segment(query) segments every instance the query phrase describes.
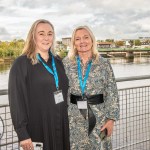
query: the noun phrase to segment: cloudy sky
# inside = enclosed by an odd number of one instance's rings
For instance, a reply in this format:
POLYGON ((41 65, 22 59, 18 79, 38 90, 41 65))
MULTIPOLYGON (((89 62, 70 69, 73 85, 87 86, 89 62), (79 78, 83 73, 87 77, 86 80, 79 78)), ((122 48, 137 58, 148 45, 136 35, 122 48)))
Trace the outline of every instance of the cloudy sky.
POLYGON ((116 40, 121 39, 137 38, 141 36, 146 37, 150 37, 150 0, 0 0, 0 41, 7 40, 19 39, 21 38, 26 39, 27 34, 32 24, 35 20, 43 18, 43 19, 47 19, 52 22, 55 28, 57 39, 58 41, 63 37, 71 36, 72 32, 74 28, 80 25, 86 25, 90 26, 95 35, 97 39, 103 40, 108 38, 112 38, 116 40))

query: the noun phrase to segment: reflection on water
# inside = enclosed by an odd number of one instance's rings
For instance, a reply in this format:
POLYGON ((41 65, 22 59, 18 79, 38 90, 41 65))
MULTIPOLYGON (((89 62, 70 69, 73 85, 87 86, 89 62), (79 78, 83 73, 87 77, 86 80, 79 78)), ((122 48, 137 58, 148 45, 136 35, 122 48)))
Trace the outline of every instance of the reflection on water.
POLYGON ((142 63, 138 64, 132 63, 133 64, 129 63, 121 64, 122 63, 118 63, 116 64, 112 64, 112 67, 114 71, 115 77, 124 77, 139 76, 146 75, 150 75, 150 63, 142 63))
POLYGON ((6 70, 9 70, 12 63, 13 62, 7 62, 3 63, 0 63, 0 74, 2 74, 6 72, 8 71, 6 70))
POLYGON ((125 58, 114 58, 116 57, 108 59, 110 60, 111 64, 115 64, 119 63, 123 64, 126 63, 130 63, 134 64, 132 63, 137 64, 146 63, 150 63, 150 57, 148 56, 144 57, 140 57, 128 58, 129 59, 125 58))
POLYGON ((9 72, 12 62, 8 62, 4 63, 0 63, 0 89, 7 89, 8 87, 8 80, 9 72))
MULTIPOLYGON (((134 57, 133 59, 117 58, 109 58, 110 62, 111 62, 114 73, 116 78, 121 77, 139 76, 142 75, 150 75, 150 57, 148 56, 144 56, 146 57, 134 57)), ((0 66, 0 89, 7 89, 8 87, 8 76, 10 67, 12 63, 10 62, 8 63, 1 63, 0 66)), ((118 83, 118 86, 121 87, 127 86, 130 85, 134 85, 130 83, 132 82, 125 82, 128 84, 122 83, 118 83)), ((150 83, 150 82, 146 80, 144 81, 134 81, 135 85, 140 83, 141 86, 141 82, 148 83, 150 83)))
MULTIPOLYGON (((125 77, 139 76, 146 75, 150 75, 150 57, 135 57, 135 58, 131 60, 125 59, 110 59, 110 61, 112 65, 113 70, 116 78, 125 77)), ((140 86, 145 86, 149 84, 150 84, 150 79, 145 79, 147 80, 139 80, 123 82, 117 82, 118 89, 123 88, 133 87, 140 86)))

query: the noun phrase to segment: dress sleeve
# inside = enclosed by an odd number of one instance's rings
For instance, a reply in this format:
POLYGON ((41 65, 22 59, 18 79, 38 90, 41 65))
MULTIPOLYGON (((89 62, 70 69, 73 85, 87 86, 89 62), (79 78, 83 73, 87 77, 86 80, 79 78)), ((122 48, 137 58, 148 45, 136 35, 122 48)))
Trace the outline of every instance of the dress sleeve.
POLYGON ((118 120, 119 118, 119 111, 120 113, 119 104, 119 99, 117 87, 113 71, 109 61, 107 59, 106 66, 106 78, 105 93, 104 99, 105 103, 106 117, 106 118, 114 120, 118 120))
POLYGON ((26 86, 27 64, 20 59, 17 59, 14 63, 10 71, 9 78, 8 89, 8 93, 10 109, 12 120, 14 127, 15 130, 18 136, 19 141, 21 141, 30 138, 28 133, 27 130, 28 119, 27 114, 27 88, 26 86))
POLYGON ((65 72, 69 80, 69 86, 68 91, 67 102, 67 106, 71 105, 70 104, 70 93, 71 95, 70 82, 71 82, 70 79, 69 72, 70 68, 69 63, 70 65, 69 60, 67 56, 62 60, 64 66, 65 72))
POLYGON ((62 62, 64 66, 65 72, 68 78, 69 72, 68 74, 69 69, 69 65, 68 58, 67 55, 63 60, 62 58, 62 62))

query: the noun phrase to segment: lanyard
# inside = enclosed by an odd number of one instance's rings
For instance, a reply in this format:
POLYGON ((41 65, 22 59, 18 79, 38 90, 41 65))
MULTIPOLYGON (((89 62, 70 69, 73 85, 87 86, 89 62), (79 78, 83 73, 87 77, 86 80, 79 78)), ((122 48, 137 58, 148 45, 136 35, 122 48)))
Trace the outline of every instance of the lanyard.
POLYGON ((55 62, 54 57, 51 53, 52 57, 52 66, 53 70, 46 64, 44 63, 40 56, 40 54, 37 54, 37 58, 43 65, 48 72, 54 76, 56 87, 58 91, 59 87, 59 81, 57 72, 55 62))
POLYGON ((85 75, 84 80, 82 80, 82 73, 81 68, 79 55, 77 58, 78 72, 78 77, 79 81, 82 94, 83 96, 84 94, 84 93, 86 85, 87 80, 90 72, 92 61, 89 62, 87 67, 85 75))

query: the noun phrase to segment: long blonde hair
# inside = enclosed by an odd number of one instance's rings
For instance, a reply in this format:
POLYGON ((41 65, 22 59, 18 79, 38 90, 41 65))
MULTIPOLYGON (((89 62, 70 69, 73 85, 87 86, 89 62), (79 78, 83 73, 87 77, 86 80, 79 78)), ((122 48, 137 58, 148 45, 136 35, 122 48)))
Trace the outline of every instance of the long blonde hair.
POLYGON ((68 53, 68 58, 73 61, 75 61, 75 57, 77 54, 77 49, 75 47, 75 35, 78 30, 84 29, 89 32, 89 34, 92 40, 92 45, 93 43, 92 48, 92 55, 94 59, 95 57, 95 61, 98 61, 99 59, 99 54, 97 48, 97 46, 94 34, 93 33, 89 27, 87 26, 80 26, 76 28, 75 28, 72 34, 71 43, 71 49, 68 53))
POLYGON ((27 36, 27 37, 24 48, 22 52, 22 55, 27 55, 27 57, 31 59, 32 64, 36 64, 38 61, 36 57, 35 49, 36 45, 35 40, 35 32, 38 25, 38 24, 43 23, 49 24, 52 28, 54 33, 53 41, 52 44, 51 49, 50 47, 52 53, 53 53, 54 56, 55 54, 54 48, 55 40, 55 36, 54 27, 51 22, 47 21, 49 20, 42 19, 38 19, 40 20, 36 20, 32 25, 27 36))

